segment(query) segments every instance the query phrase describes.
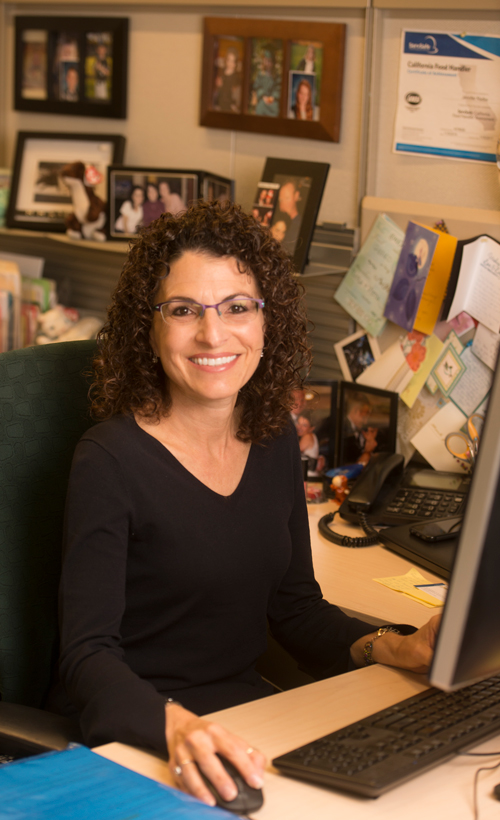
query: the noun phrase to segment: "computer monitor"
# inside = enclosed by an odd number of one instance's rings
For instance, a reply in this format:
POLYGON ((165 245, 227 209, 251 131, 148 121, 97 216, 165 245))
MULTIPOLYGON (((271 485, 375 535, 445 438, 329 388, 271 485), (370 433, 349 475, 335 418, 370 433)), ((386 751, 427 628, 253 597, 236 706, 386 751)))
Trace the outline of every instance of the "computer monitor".
POLYGON ((429 678, 431 684, 446 691, 457 689, 481 679, 500 673, 500 363, 498 361, 494 377, 480 443, 479 453, 474 471, 442 619, 429 678))

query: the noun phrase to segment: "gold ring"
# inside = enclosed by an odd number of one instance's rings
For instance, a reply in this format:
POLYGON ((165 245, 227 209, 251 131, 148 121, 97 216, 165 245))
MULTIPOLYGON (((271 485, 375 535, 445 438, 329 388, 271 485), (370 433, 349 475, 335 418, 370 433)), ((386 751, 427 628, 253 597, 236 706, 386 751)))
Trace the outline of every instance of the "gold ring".
POLYGON ((186 765, 189 764, 194 763, 194 760, 192 759, 187 759, 179 763, 179 767, 181 768, 186 765))
POLYGON ((250 746, 246 749, 246 753, 249 755, 251 755, 255 750, 250 746))

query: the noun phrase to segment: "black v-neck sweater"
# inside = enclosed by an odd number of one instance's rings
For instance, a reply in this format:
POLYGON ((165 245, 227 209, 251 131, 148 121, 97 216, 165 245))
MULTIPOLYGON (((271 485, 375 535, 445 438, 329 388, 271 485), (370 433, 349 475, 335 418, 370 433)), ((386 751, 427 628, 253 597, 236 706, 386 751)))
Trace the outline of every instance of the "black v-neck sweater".
POLYGON ((140 428, 132 417, 119 416, 95 426, 84 435, 76 450, 68 490, 63 568, 60 597, 61 623, 61 679, 71 703, 79 710, 85 741, 92 746, 115 740, 166 751, 164 701, 169 696, 200 715, 270 694, 270 689, 253 667, 266 648, 267 619, 274 637, 300 662, 321 677, 348 670, 350 644, 373 629, 369 624, 349 617, 324 600, 313 573, 308 522, 297 437, 293 428, 264 445, 252 445, 239 487, 227 498, 209 489, 182 466, 163 445, 140 428))

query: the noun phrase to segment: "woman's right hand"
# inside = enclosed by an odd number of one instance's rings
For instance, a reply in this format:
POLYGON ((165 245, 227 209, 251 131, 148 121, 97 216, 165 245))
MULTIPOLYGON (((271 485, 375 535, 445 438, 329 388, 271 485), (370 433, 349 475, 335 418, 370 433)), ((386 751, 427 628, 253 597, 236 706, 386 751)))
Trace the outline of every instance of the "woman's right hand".
POLYGON ((215 799, 204 783, 199 770, 210 780, 223 799, 229 801, 235 798, 237 794, 236 786, 216 755, 217 752, 232 762, 241 773, 248 784, 254 788, 262 788, 265 758, 262 753, 250 747, 248 743, 224 729, 220 724, 203 719, 176 703, 166 703, 166 737, 169 756, 169 766, 179 788, 193 795, 209 805, 215 805, 215 799))

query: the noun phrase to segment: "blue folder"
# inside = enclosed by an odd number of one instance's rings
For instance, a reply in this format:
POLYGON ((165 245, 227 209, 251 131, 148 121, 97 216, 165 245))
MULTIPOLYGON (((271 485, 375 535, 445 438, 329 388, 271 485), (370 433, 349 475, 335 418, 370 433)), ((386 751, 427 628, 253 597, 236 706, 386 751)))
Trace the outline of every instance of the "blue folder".
POLYGON ((0 820, 106 820, 192 820, 228 820, 232 815, 224 810, 207 806, 191 796, 138 774, 94 753, 84 746, 74 745, 62 752, 50 752, 0 766, 0 820))

